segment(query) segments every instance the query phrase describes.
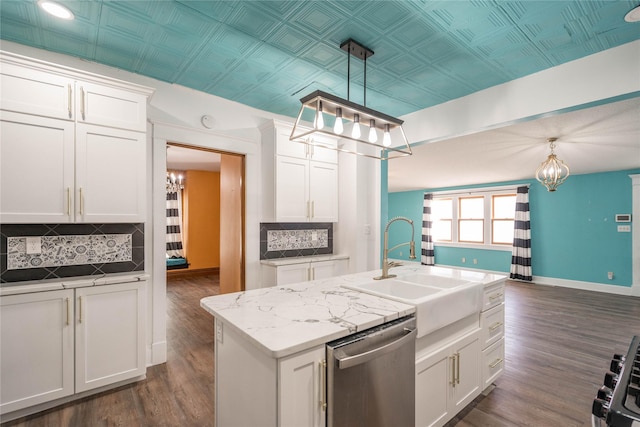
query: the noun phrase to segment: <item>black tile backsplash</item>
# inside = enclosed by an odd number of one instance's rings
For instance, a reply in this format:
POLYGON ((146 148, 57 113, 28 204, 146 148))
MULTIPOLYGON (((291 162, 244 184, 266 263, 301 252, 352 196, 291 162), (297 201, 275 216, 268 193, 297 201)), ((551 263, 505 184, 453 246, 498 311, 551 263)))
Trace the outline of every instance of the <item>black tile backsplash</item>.
POLYGON ((144 223, 111 223, 109 224, 0 224, 0 283, 5 283, 49 279, 56 279, 79 276, 101 275, 109 273, 116 273, 140 271, 144 271, 144 223), (74 265, 39 268, 7 269, 7 254, 8 250, 7 241, 8 237, 37 236, 67 236, 90 235, 110 235, 112 234, 130 234, 132 243, 131 252, 131 261, 74 265))

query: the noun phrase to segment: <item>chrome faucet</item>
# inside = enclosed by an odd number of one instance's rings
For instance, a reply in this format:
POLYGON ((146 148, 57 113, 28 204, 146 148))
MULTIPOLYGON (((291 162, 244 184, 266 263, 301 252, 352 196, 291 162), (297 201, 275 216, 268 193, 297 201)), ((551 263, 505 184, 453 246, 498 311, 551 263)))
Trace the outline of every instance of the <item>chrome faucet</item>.
POLYGON ((385 228, 384 235, 384 246, 382 266, 382 275, 374 278, 374 280, 378 280, 396 277, 394 274, 389 275, 389 269, 401 265, 398 263, 390 263, 388 260, 388 253, 402 246, 410 245, 410 252, 409 259, 416 259, 415 251, 414 230, 413 220, 403 217, 395 217, 388 222, 385 228), (388 231, 391 224, 399 220, 407 221, 412 226, 412 232, 411 241, 399 244, 389 249, 388 246, 388 231))

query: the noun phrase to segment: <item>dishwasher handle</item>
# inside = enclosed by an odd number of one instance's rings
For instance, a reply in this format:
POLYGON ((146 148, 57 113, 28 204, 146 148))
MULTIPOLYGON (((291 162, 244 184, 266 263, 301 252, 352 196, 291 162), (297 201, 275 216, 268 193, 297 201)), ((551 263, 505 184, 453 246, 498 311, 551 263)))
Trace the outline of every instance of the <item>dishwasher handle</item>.
POLYGON ((394 351, 409 341, 413 340, 417 334, 417 329, 415 328, 410 329, 405 327, 404 331, 407 333, 398 339, 382 346, 353 356, 341 356, 336 354, 335 358, 339 369, 346 369, 366 362, 380 356, 394 351))

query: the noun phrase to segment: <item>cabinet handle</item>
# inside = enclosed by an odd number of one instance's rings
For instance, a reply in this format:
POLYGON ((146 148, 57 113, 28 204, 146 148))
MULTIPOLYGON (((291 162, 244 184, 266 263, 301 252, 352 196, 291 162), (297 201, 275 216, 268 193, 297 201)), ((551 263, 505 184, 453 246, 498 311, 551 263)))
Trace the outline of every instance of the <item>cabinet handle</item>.
POLYGON ((71 216, 71 196, 70 187, 67 187, 67 215, 70 216, 71 216))
POLYGON ((501 322, 497 322, 492 325, 491 325, 489 329, 491 330, 489 331, 493 331, 503 325, 503 323, 501 322))
POLYGON ((314 203, 314 201, 311 201, 311 216, 309 217, 314 218, 315 214, 314 203))
POLYGON ((72 118, 72 91, 71 84, 68 84, 68 112, 69 118, 72 118))
POLYGON ((82 296, 80 296, 79 299, 79 311, 78 315, 79 323, 82 323, 82 315, 83 311, 82 306, 82 296))
POLYGON ((311 280, 315 280, 315 268, 311 267, 310 269, 311 273, 311 280))
POLYGON ((306 216, 308 218, 310 218, 310 201, 307 201, 306 204, 307 209, 306 216))
POLYGON ((66 298, 66 325, 69 326, 70 324, 70 298, 66 298))
POLYGON ((320 385, 319 383, 320 391, 320 405, 322 412, 326 411, 327 406, 326 393, 326 373, 327 363, 324 359, 319 362, 319 369, 320 385))
POLYGON ((459 384, 460 382, 460 353, 458 353, 460 352, 456 353, 456 372, 457 370, 456 379, 456 384, 459 384))
POLYGON ((454 388, 456 384, 456 354, 454 354, 454 355, 450 357, 451 361, 452 371, 451 373, 452 375, 450 383, 454 388))
POLYGON ((81 112, 82 120, 85 120, 85 92, 82 86, 80 87, 81 95, 81 112))
POLYGON ((80 215, 83 215, 84 213, 84 198, 82 186, 79 190, 80 208, 80 215))
POLYGON ((489 297, 489 300, 492 301, 497 300, 495 299, 500 299, 503 295, 502 293, 499 293, 489 297))
POLYGON ((499 365, 499 364, 503 362, 503 359, 501 358, 499 358, 491 364, 488 366, 492 369, 499 365))

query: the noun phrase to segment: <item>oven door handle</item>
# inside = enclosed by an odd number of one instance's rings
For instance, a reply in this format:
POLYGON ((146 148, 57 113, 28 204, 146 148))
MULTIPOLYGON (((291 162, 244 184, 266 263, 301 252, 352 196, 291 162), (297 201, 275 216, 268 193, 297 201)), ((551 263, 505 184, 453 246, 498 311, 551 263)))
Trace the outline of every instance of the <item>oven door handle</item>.
POLYGON ((344 369, 365 363, 379 356, 392 352, 396 350, 407 342, 414 340, 417 333, 417 328, 410 329, 405 327, 404 331, 407 333, 398 339, 382 346, 356 355, 349 356, 338 354, 334 355, 339 369, 344 369))

